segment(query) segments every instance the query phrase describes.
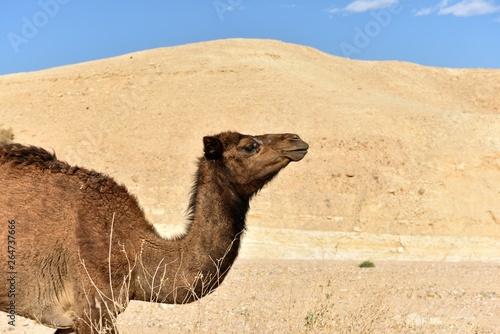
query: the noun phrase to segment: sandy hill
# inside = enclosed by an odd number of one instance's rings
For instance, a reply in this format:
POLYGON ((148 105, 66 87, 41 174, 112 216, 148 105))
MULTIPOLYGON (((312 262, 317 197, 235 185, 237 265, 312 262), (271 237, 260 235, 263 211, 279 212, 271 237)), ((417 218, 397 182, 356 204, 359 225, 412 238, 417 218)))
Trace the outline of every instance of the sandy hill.
POLYGON ((201 136, 230 129, 245 133, 296 132, 311 145, 310 153, 303 162, 291 165, 253 200, 249 221, 250 229, 301 230, 304 234, 320 231, 312 240, 332 232, 347 232, 362 239, 370 235, 468 237, 500 238, 500 71, 433 68, 398 62, 363 62, 334 57, 311 48, 269 40, 231 39, 144 51, 113 58, 35 72, 0 76, 0 124, 13 129, 17 141, 54 149, 61 159, 108 173, 135 193, 154 224, 183 224, 196 158, 202 151, 201 136))

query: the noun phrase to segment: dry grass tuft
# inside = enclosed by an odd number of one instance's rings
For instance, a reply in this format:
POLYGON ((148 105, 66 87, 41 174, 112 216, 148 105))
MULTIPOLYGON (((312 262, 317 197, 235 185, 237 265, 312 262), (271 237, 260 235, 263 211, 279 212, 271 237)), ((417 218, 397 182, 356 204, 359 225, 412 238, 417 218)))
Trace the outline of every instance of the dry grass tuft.
POLYGON ((5 129, 1 128, 1 124, 0 127, 0 144, 4 144, 12 142, 14 139, 14 135, 12 129, 13 128, 5 129))
MULTIPOLYGON (((108 286, 100 286, 94 280, 87 268, 84 260, 80 258, 80 262, 85 272, 93 294, 88 291, 84 291, 90 311, 85 314, 83 321, 90 329, 92 333, 101 334, 114 333, 119 326, 118 315, 124 312, 129 303, 130 290, 132 282, 132 274, 137 265, 143 276, 148 278, 145 284, 148 284, 147 291, 152 291, 149 295, 149 301, 151 305, 159 303, 165 293, 164 283, 169 279, 165 277, 169 263, 158 263, 155 268, 145 267, 140 253, 132 262, 122 244, 120 251, 124 253, 128 266, 128 271, 118 288, 114 287, 116 282, 113 282, 111 261, 113 240, 115 212, 113 215, 110 229, 107 260, 108 268, 108 286), (98 316, 89 312, 96 309, 93 305, 97 305, 98 316), (91 300, 90 295, 97 295, 96 300, 91 300)), ((197 318, 193 319, 194 332, 201 332, 204 321, 203 304, 199 302, 204 296, 212 293, 216 287, 220 285, 220 281, 227 273, 220 270, 221 265, 232 246, 231 244, 226 251, 224 257, 213 261, 215 271, 214 275, 204 276, 201 272, 193 280, 185 277, 175 277, 179 282, 176 288, 189 291, 180 304, 189 303, 192 299, 199 304, 197 318), (197 286, 201 286, 201 292, 197 292, 197 286)), ((143 327, 156 326, 149 321, 143 327)), ((143 292, 146 296, 146 290, 143 286, 143 292)), ((176 294, 175 290, 168 293, 176 294)), ((151 306, 150 310, 155 309, 151 306)))

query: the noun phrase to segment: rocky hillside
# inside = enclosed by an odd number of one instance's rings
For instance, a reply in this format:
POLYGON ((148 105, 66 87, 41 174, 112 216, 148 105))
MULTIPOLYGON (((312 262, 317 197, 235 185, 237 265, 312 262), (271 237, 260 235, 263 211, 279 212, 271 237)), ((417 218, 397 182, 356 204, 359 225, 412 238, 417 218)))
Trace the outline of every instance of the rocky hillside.
POLYGON ((302 162, 291 165, 252 201, 249 225, 255 227, 416 235, 467 236, 500 238, 500 71, 433 68, 398 62, 367 62, 338 58, 308 47, 267 40, 232 39, 144 51, 113 58, 35 72, 0 76, 0 123, 13 129, 17 141, 54 149, 60 159, 108 173, 136 194, 152 222, 179 226, 183 224, 196 157, 202 152, 202 136, 230 129, 245 133, 296 132, 310 144, 310 153, 302 162))

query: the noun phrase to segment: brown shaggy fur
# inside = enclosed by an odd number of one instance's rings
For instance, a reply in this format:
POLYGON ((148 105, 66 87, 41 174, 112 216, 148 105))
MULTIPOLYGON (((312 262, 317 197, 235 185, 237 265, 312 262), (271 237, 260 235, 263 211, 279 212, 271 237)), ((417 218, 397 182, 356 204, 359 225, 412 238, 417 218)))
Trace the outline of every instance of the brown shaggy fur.
POLYGON ((301 161, 309 146, 294 134, 279 134, 251 136, 228 132, 204 138, 204 156, 200 158, 191 197, 189 212, 190 225, 185 235, 174 239, 162 239, 147 220, 135 197, 110 177, 94 171, 72 166, 57 159, 55 155, 41 148, 12 144, 0 146, 0 247, 15 249, 11 271, 2 270, 0 275, 2 291, 14 290, 12 294, 0 294, 0 309, 10 313, 14 306, 16 314, 37 320, 46 325, 58 329, 56 333, 82 333, 103 332, 116 333, 116 316, 123 311, 131 299, 167 303, 190 303, 213 291, 223 280, 237 256, 251 197, 291 161, 301 161))

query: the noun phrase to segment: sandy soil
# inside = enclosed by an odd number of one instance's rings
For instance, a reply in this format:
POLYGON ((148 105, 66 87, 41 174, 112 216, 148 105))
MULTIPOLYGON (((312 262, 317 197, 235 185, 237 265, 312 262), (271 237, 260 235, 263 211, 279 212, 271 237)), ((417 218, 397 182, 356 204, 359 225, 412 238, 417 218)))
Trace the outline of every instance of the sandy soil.
MULTIPOLYGON (((375 317, 383 327, 372 328, 372 333, 500 333, 499 287, 500 236, 500 70, 437 69, 399 62, 364 62, 338 58, 307 47, 266 40, 225 40, 141 52, 104 60, 34 72, 0 76, 0 126, 13 129, 16 141, 54 149, 60 159, 107 173, 128 187, 138 198, 149 218, 164 235, 182 231, 196 157, 201 153, 201 136, 230 129, 246 133, 296 132, 312 146, 304 161, 291 165, 253 200, 240 259, 223 286, 210 297, 190 306, 151 306, 146 303, 133 303, 119 319, 123 333, 177 332, 182 333, 337 332, 340 325, 356 334, 363 331, 347 326, 375 317), (359 269, 355 265, 364 260, 375 261, 376 269, 359 269)), ((45 333, 30 322, 20 319, 14 333, 45 333)), ((8 332, 8 326, 0 321, 1 332, 8 332)))
MULTIPOLYGON (((500 333, 500 281, 500 266, 496 264, 465 262, 459 263, 433 262, 375 262, 375 268, 359 268, 357 262, 345 261, 239 260, 222 286, 211 295, 193 304, 185 305, 163 305, 140 302, 132 302, 124 314, 119 316, 119 328, 124 333, 349 333, 500 333)), ((50 329, 18 317, 18 325, 14 331, 8 330, 6 325, 0 324, 1 331, 7 333, 52 333, 50 329)))

